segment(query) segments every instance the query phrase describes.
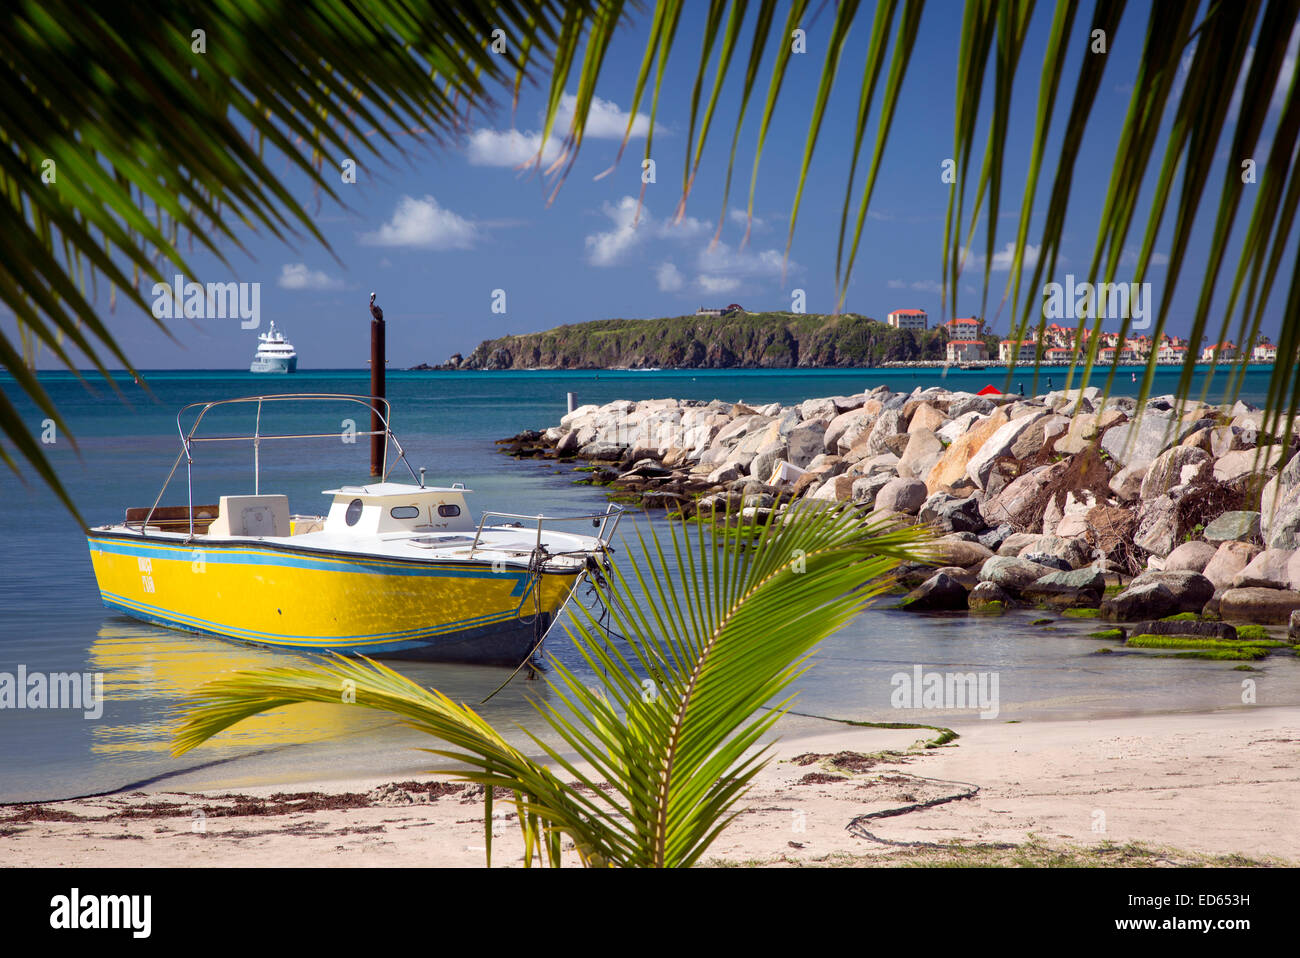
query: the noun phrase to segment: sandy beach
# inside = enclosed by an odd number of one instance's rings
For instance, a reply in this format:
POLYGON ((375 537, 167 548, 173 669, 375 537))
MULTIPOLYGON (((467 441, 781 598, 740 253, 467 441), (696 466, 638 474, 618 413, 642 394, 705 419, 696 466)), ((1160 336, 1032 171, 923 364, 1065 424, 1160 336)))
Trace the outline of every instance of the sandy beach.
MULTIPOLYGON (((1093 864, 1296 864, 1300 857, 1300 708, 1243 708, 1210 713, 1149 715, 1088 721, 1017 722, 975 720, 953 725, 961 737, 946 746, 925 749, 926 730, 862 728, 806 719, 776 744, 775 756, 742 804, 746 810, 714 844, 705 863, 717 865, 890 865, 933 861, 990 864, 1045 863, 1062 851, 1093 864)), ((481 791, 431 776, 397 782, 392 777, 180 792, 174 782, 95 798, 0 808, 0 863, 9 866, 481 866, 485 863, 481 791)), ((493 866, 522 864, 513 808, 496 803, 493 866)))

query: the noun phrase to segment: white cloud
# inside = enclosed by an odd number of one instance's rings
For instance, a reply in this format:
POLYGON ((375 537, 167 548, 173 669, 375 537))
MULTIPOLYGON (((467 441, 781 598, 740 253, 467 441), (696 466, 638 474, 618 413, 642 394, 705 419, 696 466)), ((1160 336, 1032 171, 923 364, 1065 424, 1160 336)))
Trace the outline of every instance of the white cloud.
MULTIPOLYGON (((534 160, 542 143, 541 129, 531 131, 479 129, 470 134, 466 148, 466 158, 472 165, 485 166, 516 167, 534 160)), ((631 115, 610 101, 594 97, 588 111, 584 137, 595 139, 622 139, 631 115)), ((562 139, 568 133, 576 105, 576 96, 567 94, 563 96, 542 154, 542 163, 549 164, 560 155, 562 139)), ((638 112, 632 124, 632 137, 644 136, 649 128, 649 116, 638 112)))
MULTIPOLYGON (((1120 267, 1136 266, 1138 263, 1138 251, 1134 249, 1128 248, 1123 251, 1120 262, 1120 267)), ((1153 267, 1157 267, 1166 266, 1169 261, 1168 255, 1158 252, 1152 252, 1149 265, 1153 267)))
POLYGON ((625 195, 616 206, 607 202, 602 205, 602 212, 615 224, 612 230, 588 235, 585 239, 589 262, 596 266, 609 266, 617 262, 623 254, 639 241, 639 231, 648 227, 649 213, 643 209, 639 221, 636 215, 637 199, 625 195))
POLYGON ((479 231, 473 223, 456 213, 440 206, 432 195, 427 195, 420 199, 405 195, 400 199, 390 220, 375 232, 363 234, 360 241, 365 245, 425 248, 439 250, 471 248, 479 238, 479 231))
POLYGON ((940 283, 932 280, 920 280, 908 282, 900 279, 892 279, 886 282, 887 288, 894 289, 927 292, 938 294, 942 293, 942 287, 940 283))
POLYGON ((733 207, 728 212, 728 219, 734 224, 743 228, 748 224, 753 231, 761 231, 767 228, 767 224, 765 218, 754 216, 751 223, 748 216, 747 210, 733 207))
MULTIPOLYGON (((467 159, 472 165, 485 166, 515 167, 535 159, 541 140, 541 131, 522 133, 516 130, 500 131, 481 129, 470 134, 466 152, 467 159)), ((553 161, 560 151, 560 142, 554 135, 547 140, 542 159, 545 164, 553 161)))
POLYGON ((325 290, 342 288, 344 284, 341 280, 332 277, 321 271, 312 271, 303 263, 284 264, 277 285, 282 288, 294 290, 325 290))
POLYGON ((740 287, 742 281, 733 277, 721 277, 706 275, 700 275, 697 279, 697 285, 703 292, 711 294, 728 293, 735 291, 740 287))
MULTIPOLYGON (((584 129, 584 137, 603 139, 623 139, 631 114, 621 109, 611 101, 593 97, 584 129)), ((553 129, 562 135, 567 132, 572 121, 577 99, 575 95, 565 94, 562 99, 555 118, 553 129)), ((631 137, 644 137, 649 129, 649 117, 639 111, 632 123, 631 137)))
POLYGON ((658 287, 661 291, 672 292, 680 290, 684 284, 684 279, 674 263, 666 261, 658 266, 655 272, 658 287))
POLYGON ((679 222, 660 220, 653 216, 647 207, 642 206, 637 217, 638 199, 629 195, 622 197, 616 205, 607 202, 602 205, 602 213, 613 222, 613 229, 588 235, 585 239, 588 262, 595 266, 611 266, 621 261, 627 252, 647 239, 663 239, 686 240, 706 234, 709 227, 701 220, 687 216, 679 222))
MULTIPOLYGON (((720 241, 714 246, 705 246, 699 253, 697 263, 702 273, 763 277, 781 277, 785 266, 783 253, 775 249, 768 249, 757 252, 749 249, 737 250, 720 241)), ((791 261, 787 270, 792 271, 799 267, 791 261)))
MULTIPOLYGON (((1009 272, 1013 264, 1015 253, 1015 242, 1007 242, 1003 249, 994 253, 991 269, 992 272, 1009 272)), ((1041 247, 1026 243, 1021 261, 1022 269, 1032 269, 1037 265, 1041 247)), ((983 257, 975 257, 981 270, 983 266, 983 257)))

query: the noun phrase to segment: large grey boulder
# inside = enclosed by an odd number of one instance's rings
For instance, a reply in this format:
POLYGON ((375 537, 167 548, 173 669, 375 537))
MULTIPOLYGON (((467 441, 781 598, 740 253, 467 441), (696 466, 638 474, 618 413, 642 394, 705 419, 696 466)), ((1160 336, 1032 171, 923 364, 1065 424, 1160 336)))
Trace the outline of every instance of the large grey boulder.
POLYGON ((1011 597, 999 586, 992 582, 980 581, 970 592, 968 596, 968 609, 976 612, 988 610, 996 604, 1004 608, 1011 601, 1011 597))
POLYGON ((1204 538, 1209 542, 1218 543, 1228 541, 1259 542, 1261 535, 1261 513, 1253 511, 1229 511, 1222 514, 1208 523, 1203 532, 1204 538))
POLYGON ((1167 557, 1164 567, 1166 571, 1189 571, 1203 573, 1206 567, 1214 557, 1217 552, 1217 546, 1208 542, 1193 541, 1183 543, 1175 548, 1167 557))
POLYGON ((1278 444, 1264 447, 1228 452, 1218 457, 1213 469, 1214 477, 1221 482, 1230 482, 1251 475, 1264 476, 1281 462, 1283 447, 1278 444))
POLYGON ((800 468, 806 468, 819 455, 824 451, 825 420, 814 419, 804 421, 790 430, 786 437, 788 452, 786 458, 791 464, 800 468))
POLYGON ((909 431, 909 437, 904 451, 900 457, 897 466, 898 476, 903 477, 925 479, 943 454, 945 447, 934 433, 925 429, 909 431))
POLYGON ((861 434, 871 428, 876 417, 870 412, 862 409, 856 409, 839 414, 828 423, 824 436, 824 448, 828 454, 839 454, 847 451, 861 434))
POLYGON ((993 556, 986 561, 980 570, 980 580, 994 583, 1013 596, 1019 596, 1023 589, 1044 576, 1057 571, 1021 558, 1004 556, 993 556))
POLYGON ((866 506, 873 506, 879 492, 884 486, 893 481, 893 477, 886 473, 876 473, 871 475, 855 479, 851 487, 851 497, 853 501, 866 506))
POLYGON ((1134 537, 1134 543, 1152 554, 1162 557, 1168 556, 1182 539, 1183 530, 1179 518, 1177 504, 1170 495, 1164 494, 1149 500, 1142 500, 1138 508, 1138 525, 1134 537))
POLYGON ((1208 621, 1164 620, 1134 622, 1129 630, 1131 634, 1139 635, 1197 636, 1232 641, 1237 639, 1237 629, 1231 625, 1221 622, 1208 621))
POLYGON ((1161 618, 1179 611, 1174 595, 1168 587, 1159 582, 1147 582, 1140 585, 1133 585, 1116 595, 1104 598, 1101 603, 1099 613, 1102 618, 1117 621, 1129 621, 1138 619, 1161 618))
POLYGON ((1263 489, 1261 498, 1262 530, 1265 542, 1271 548, 1300 548, 1300 454, 1296 454, 1263 489))
POLYGON ((1059 607, 1092 607, 1097 605, 1104 593, 1105 577, 1101 572, 1091 567, 1077 570, 1053 572, 1043 576, 1023 589, 1021 594, 1030 601, 1042 602, 1059 607))
POLYGON ((977 487, 984 489, 996 459, 1012 455, 1012 448, 1017 440, 1030 427, 1048 415, 1047 411, 1040 410, 1007 422, 999 427, 980 447, 967 464, 966 474, 977 487))
POLYGON ((1003 523, 979 535, 978 541, 996 553, 1009 536, 1015 534, 1015 528, 1008 523, 1003 523))
POLYGON ((1037 543, 1042 537, 1038 534, 1023 532, 1013 532, 1004 538, 996 551, 998 555, 1016 557, 1029 546, 1037 543))
POLYGON ((909 611, 953 611, 967 609, 968 591, 956 578, 941 570, 913 590, 899 603, 898 608, 909 611))
POLYGON ((1076 569, 1088 564, 1092 557, 1092 551, 1086 541, 1080 538, 1069 538, 1052 535, 1041 535, 1023 545, 1018 555, 1023 558, 1028 558, 1033 561, 1033 554, 1044 554, 1063 561, 1068 568, 1076 569))
POLYGON ((874 508, 878 510, 885 509, 915 515, 927 498, 926 484, 920 480, 900 477, 890 481, 881 488, 875 499, 874 508))
POLYGON ((1210 454, 1197 447, 1180 445, 1167 450, 1156 457, 1149 467, 1140 487, 1140 497, 1146 501, 1167 494, 1172 487, 1198 481, 1209 475, 1213 465, 1210 454))
POLYGON ((940 538, 917 547, 917 551, 929 562, 937 565, 969 568, 978 565, 982 567, 993 555, 991 550, 977 542, 973 542, 952 538, 940 538))
POLYGON ((1219 598, 1219 614, 1225 620, 1264 624, 1288 624, 1295 610, 1300 609, 1300 591, 1255 587, 1227 589, 1219 598))
POLYGON ((1204 575, 1188 571, 1148 571, 1139 575, 1132 581, 1131 586, 1138 586, 1153 582, 1159 583, 1169 589, 1177 605, 1176 612, 1200 612, 1213 595, 1215 590, 1212 582, 1204 575))
POLYGON ((1145 410, 1137 419, 1116 425, 1106 430, 1101 439, 1101 447, 1116 461, 1124 466, 1136 468, 1149 465, 1165 450, 1178 443, 1195 428, 1195 423, 1176 421, 1172 415, 1145 410))
POLYGON ((934 521, 936 526, 941 529, 954 532, 968 532, 977 533, 983 530, 986 525, 981 514, 979 501, 974 495, 959 499, 952 499, 940 505, 937 510, 938 515, 934 521))
POLYGON ((1279 589, 1290 589, 1290 576, 1288 566, 1296 550, 1266 549, 1254 557, 1249 564, 1236 574, 1232 581, 1232 588, 1257 587, 1279 589))
POLYGON ((865 441, 865 458, 893 451, 889 447, 889 439, 904 432, 901 408, 885 408, 876 418, 864 441, 860 436, 855 447, 865 441))
POLYGON ((1210 561, 1201 572, 1217 590, 1230 588, 1236 576, 1262 551, 1260 546, 1251 543, 1235 541, 1222 542, 1210 561))

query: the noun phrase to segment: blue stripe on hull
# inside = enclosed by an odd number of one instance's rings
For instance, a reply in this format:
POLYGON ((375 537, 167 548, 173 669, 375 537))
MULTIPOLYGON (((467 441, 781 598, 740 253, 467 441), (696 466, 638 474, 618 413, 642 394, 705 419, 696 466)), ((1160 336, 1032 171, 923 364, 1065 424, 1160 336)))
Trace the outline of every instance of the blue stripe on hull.
POLYGON ((239 638, 116 602, 105 596, 104 606, 133 618, 180 631, 202 634, 243 644, 287 651, 365 655, 369 657, 476 664, 517 666, 528 655, 552 624, 550 614, 542 613, 540 622, 526 621, 517 618, 415 638, 395 638, 377 643, 351 644, 346 640, 319 640, 307 645, 289 638, 272 640, 239 638))

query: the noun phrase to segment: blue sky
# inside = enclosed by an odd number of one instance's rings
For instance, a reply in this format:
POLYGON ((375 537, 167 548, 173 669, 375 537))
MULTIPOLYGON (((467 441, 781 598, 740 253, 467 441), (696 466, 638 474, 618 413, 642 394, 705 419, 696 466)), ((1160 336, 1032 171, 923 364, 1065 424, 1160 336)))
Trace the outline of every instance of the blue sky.
MULTIPOLYGON (((361 367, 368 356, 367 295, 374 289, 388 321, 389 356, 394 367, 445 360, 452 352, 467 353, 486 338, 596 319, 681 315, 703 304, 740 303, 751 309, 789 309, 793 289, 804 289, 810 313, 833 308, 836 239, 846 180, 871 10, 862 11, 849 42, 813 161, 788 262, 783 262, 789 212, 834 11, 828 4, 806 27, 808 53, 793 57, 759 170, 750 243, 743 246, 744 210, 768 71, 766 63, 742 131, 728 210, 721 208, 727 152, 738 109, 742 69, 726 85, 684 219, 674 224, 705 4, 688 4, 662 91, 654 142, 657 182, 647 187, 640 221, 633 226, 645 140, 637 135, 612 174, 596 179, 615 159, 648 27, 645 17, 621 33, 610 52, 583 150, 552 206, 546 179, 514 168, 538 144, 543 90, 526 90, 513 118, 506 93, 497 112, 476 118, 472 132, 449 148, 401 136, 407 155, 358 156, 357 183, 338 186, 347 208, 325 202, 316 219, 338 259, 305 237, 292 246, 246 231, 247 254, 230 252, 234 274, 211 256, 194 256, 195 280, 260 282, 261 331, 272 318, 296 343, 302 368, 361 367), (505 290, 506 313, 493 313, 493 290, 505 290), (721 214, 721 243, 710 243, 721 214)), ((941 179, 941 163, 952 154, 952 109, 962 6, 954 0, 935 0, 925 12, 844 308, 879 318, 894 308, 918 307, 940 316, 939 263, 948 187, 941 179)), ((1057 281, 1086 269, 1145 30, 1147 7, 1134 3, 1122 20, 1077 174, 1057 281)), ((120 308, 112 315, 103 296, 101 312, 140 368, 247 368, 258 334, 233 319, 164 320, 177 343, 160 336, 148 317, 120 308)), ((1025 44, 1007 149, 997 248, 1013 239, 1028 162, 1041 61, 1053 5, 1042 3, 1025 44)), ((1182 333, 1189 328, 1222 171, 1219 166, 1168 326, 1182 333)), ((1066 68, 1038 203, 1044 209, 1076 67, 1088 48, 1086 9, 1075 26, 1076 53, 1066 68)), ((978 313, 982 263, 974 257, 960 289, 958 315, 978 313)), ((991 279, 990 321, 1007 280, 1007 256, 999 256, 991 279)), ((1263 329, 1276 333, 1284 290, 1275 293, 1263 329)), ((1148 276, 1159 299, 1166 269, 1158 265, 1148 276)), ((305 204, 313 204, 307 182, 288 179, 305 204)), ((1036 244, 1044 216, 1031 220, 1030 243, 1036 244)), ((1294 70, 1296 39, 1292 36, 1288 68, 1294 70)), ((979 226, 975 249, 982 254, 984 226, 979 226)), ((51 369, 56 363, 46 352, 38 365, 51 369)), ((1155 249, 1168 252, 1167 230, 1155 249)), ((994 328, 1007 330, 1006 310, 994 328)), ((748 29, 737 61, 747 55, 748 29)))

